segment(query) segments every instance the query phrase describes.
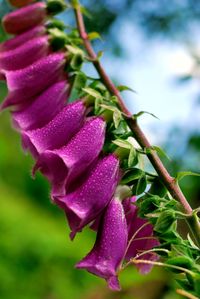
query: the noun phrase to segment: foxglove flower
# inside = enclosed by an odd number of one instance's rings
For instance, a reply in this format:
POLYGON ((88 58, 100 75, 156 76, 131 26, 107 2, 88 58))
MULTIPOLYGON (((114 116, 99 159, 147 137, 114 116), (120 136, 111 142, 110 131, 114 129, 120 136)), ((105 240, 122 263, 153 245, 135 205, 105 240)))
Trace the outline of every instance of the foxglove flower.
POLYGON ((0 53, 0 70, 16 70, 21 69, 29 65, 30 65, 36 61, 47 55, 49 51, 49 48, 48 35, 40 37, 36 37, 28 41, 24 44, 12 50, 1 52, 0 53))
POLYGON ((102 149, 104 143, 105 133, 105 122, 102 118, 98 117, 94 117, 89 119, 78 133, 72 138, 68 144, 59 149, 53 150, 48 150, 43 153, 39 156, 38 160, 33 170, 33 174, 39 168, 44 175, 48 178, 53 185, 52 195, 64 195, 66 186, 84 172, 85 172, 87 168, 97 157, 102 149))
MULTIPOLYGON (((123 204, 127 222, 128 230, 128 238, 129 246, 128 246, 125 258, 128 261, 133 258, 137 258, 137 255, 147 250, 149 250, 159 245, 158 240, 154 237, 153 232, 153 226, 144 219, 140 218, 137 214, 138 208, 133 204, 137 198, 133 197, 128 199, 123 200, 123 204)), ((152 265, 141 263, 136 265, 141 274, 146 274, 152 269, 152 265)), ((142 255, 139 259, 154 261, 158 260, 158 256, 153 252, 142 255)))
POLYGON ((12 34, 18 34, 31 28, 37 25, 44 23, 46 19, 47 14, 46 11, 46 4, 43 2, 38 2, 21 8, 5 15, 2 21, 3 26, 6 32, 12 34))
POLYGON ((9 93, 6 99, 2 105, 1 109, 14 105, 18 105, 26 101, 39 94, 56 81, 60 79, 64 76, 65 57, 65 53, 54 53, 56 54, 51 54, 39 60, 32 65, 29 66, 20 70, 12 71, 5 71, 5 74, 7 82, 9 93))
POLYGON ((105 279, 108 283, 108 286, 113 290, 120 290, 120 288, 117 276, 117 272, 123 259, 125 252, 127 244, 127 226, 125 217, 122 205, 119 200, 114 198, 109 204, 106 209, 101 221, 97 236, 96 242, 93 248, 90 253, 75 266, 80 269, 86 269, 87 271, 105 279))
POLYGON ((9 1, 11 4, 12 5, 16 7, 22 7, 35 1, 36 0, 9 0, 9 1))
POLYGON ((79 130, 82 127, 86 110, 86 109, 82 101, 79 100, 70 104, 63 108, 61 112, 60 112, 45 126, 36 130, 26 131, 22 133, 22 138, 23 148, 27 150, 28 149, 30 150, 33 156, 37 158, 39 154, 40 154, 46 150, 59 148, 68 143, 68 142, 79 130))
MULTIPOLYGON (((63 196, 59 196, 54 198, 56 203, 62 208, 64 209, 69 223, 69 225, 72 231, 70 237, 73 239, 75 235, 78 231, 81 231, 83 227, 95 219, 102 211, 108 204, 112 197, 119 179, 119 160, 113 155, 109 155, 99 160, 93 168, 88 174, 82 183, 76 182, 71 191, 67 192, 67 194, 63 196)), ((96 138, 94 135, 94 140, 96 138)))
POLYGON ((14 50, 16 48, 23 45, 25 43, 33 38, 41 36, 45 34, 46 33, 46 29, 43 25, 39 25, 35 27, 14 37, 0 44, 0 53, 6 51, 14 50))
POLYGON ((12 112, 13 123, 15 128, 27 131, 27 130, 31 130, 43 127, 55 117, 62 109, 68 98, 69 84, 64 80, 55 83, 37 97, 26 103, 22 104, 18 111, 12 112))

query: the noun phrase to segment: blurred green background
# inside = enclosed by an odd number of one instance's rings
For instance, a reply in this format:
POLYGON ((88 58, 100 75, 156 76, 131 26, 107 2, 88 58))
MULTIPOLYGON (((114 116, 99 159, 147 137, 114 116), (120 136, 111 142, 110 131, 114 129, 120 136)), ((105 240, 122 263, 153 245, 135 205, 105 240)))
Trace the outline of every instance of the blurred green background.
MULTIPOLYGON (((140 276, 132 266, 120 275, 122 289, 121 293, 114 293, 108 290, 104 281, 83 271, 74 269, 75 263, 83 257, 91 248, 95 238, 94 233, 86 229, 83 233, 79 234, 74 242, 70 242, 68 236, 69 231, 63 213, 49 201, 49 185, 39 173, 33 181, 29 172, 34 162, 29 155, 24 155, 21 148, 20 136, 12 127, 9 112, 5 111, 0 116, 0 299, 66 299, 70 298, 97 299, 107 298, 124 299, 177 299, 182 297, 175 294, 176 286, 170 273, 162 269, 155 268, 148 276, 140 276)), ((144 123, 153 140, 167 151, 173 160, 173 164, 165 161, 172 173, 182 170, 200 171, 200 142, 199 117, 194 117, 199 109, 199 92, 190 93, 191 83, 198 81, 199 56, 194 41, 189 42, 188 37, 197 37, 196 25, 199 25, 200 5, 199 1, 171 1, 170 6, 168 1, 146 1, 144 7, 144 2, 138 0, 110 1, 102 0, 97 2, 87 0, 82 2, 92 11, 93 18, 87 20, 87 26, 92 31, 98 30, 103 33, 104 40, 103 45, 106 51, 104 63, 115 81, 126 84, 123 75, 123 71, 116 73, 109 63, 109 59, 123 68, 129 58, 126 54, 127 44, 136 64, 141 47, 146 48, 147 43, 153 47, 153 42, 160 44, 167 42, 188 49, 188 54, 193 61, 194 67, 190 72, 176 76, 172 76, 173 86, 165 85, 173 91, 188 88, 186 100, 190 108, 186 118, 181 121, 177 118, 169 121, 155 125, 156 120, 150 120, 144 123), (134 37, 137 48, 132 48, 128 39, 122 41, 118 30, 123 27, 129 19, 129 28, 136 26, 143 38, 134 37)), ((199 206, 200 188, 198 178, 190 177, 182 181, 182 188, 194 207, 199 206)), ((152 86, 149 90, 149 98, 152 103, 156 102, 157 116, 163 113, 162 99, 154 99, 152 86)), ((178 111, 180 116, 185 113, 179 103, 179 99, 175 97, 169 110, 178 111)), ((137 96, 124 94, 130 108, 135 109, 132 98, 137 96)), ((6 87, 2 81, 0 87, 0 101, 6 96, 6 87)), ((5 1, 0 1, 1 15, 10 9, 5 1)), ((68 12, 60 16, 73 24, 72 14, 68 12)), ((146 110, 146 103, 140 95, 139 110, 146 110)), ((127 75, 130 78, 141 70, 132 68, 127 75)), ((102 43, 96 42, 95 49, 101 49, 102 43)), ((153 66, 144 59, 147 70, 153 66)), ((155 78, 159 78, 160 73, 152 69, 155 74, 155 78)), ((146 78, 142 76, 145 90, 146 78)), ((5 38, 0 30, 1 40, 5 38)))

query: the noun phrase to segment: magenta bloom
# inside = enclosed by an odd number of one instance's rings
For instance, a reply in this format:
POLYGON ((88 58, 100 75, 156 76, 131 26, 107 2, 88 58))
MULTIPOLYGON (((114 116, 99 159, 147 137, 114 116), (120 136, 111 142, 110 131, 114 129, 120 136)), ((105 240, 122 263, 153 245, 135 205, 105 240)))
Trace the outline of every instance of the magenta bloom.
POLYGON ((38 2, 33 4, 23 7, 5 15, 2 21, 3 25, 4 28, 7 33, 14 34, 18 34, 31 28, 35 26, 45 22, 46 18, 46 4, 43 2, 38 2))
POLYGON ((33 156, 37 158, 39 154, 40 154, 46 150, 59 148, 64 145, 68 143, 71 138, 76 134, 83 125, 86 109, 82 101, 81 100, 69 104, 65 107, 45 126, 41 128, 34 130, 23 132, 22 136, 23 148, 30 150, 33 156))
POLYGON ((0 53, 0 69, 5 70, 16 70, 21 69, 33 63, 39 59, 47 55, 49 51, 48 35, 40 37, 36 37, 28 41, 24 44, 12 50, 1 52, 0 53))
POLYGON ((0 44, 0 53, 6 51, 14 50, 16 48, 23 45, 23 44, 36 37, 38 37, 43 35, 46 33, 46 29, 43 25, 39 25, 14 37, 0 44))
POLYGON ((87 271, 105 279, 108 283, 109 287, 113 290, 120 290, 120 288, 117 276, 117 271, 119 268, 124 256, 127 244, 127 226, 122 205, 120 201, 114 198, 109 204, 106 209, 104 214, 102 217, 97 235, 96 243, 90 253, 76 265, 77 268, 86 269, 87 271))
POLYGON ((83 227, 95 219, 102 211, 108 204, 112 197, 119 179, 119 160, 113 155, 109 155, 104 158, 100 159, 82 182, 81 185, 79 182, 75 182, 75 186, 73 186, 72 191, 67 192, 67 194, 63 196, 59 196, 54 198, 56 203, 65 210, 69 225, 72 231, 71 235, 69 236, 73 239, 77 232, 81 231, 83 227))
POLYGON ((48 150, 43 153, 39 156, 38 160, 34 168, 33 173, 39 168, 44 175, 48 178, 53 185, 52 195, 64 195, 66 186, 74 180, 80 175, 85 172, 87 168, 98 156, 103 147, 105 135, 105 122, 102 118, 98 117, 94 117, 87 120, 85 124, 77 134, 70 140, 68 144, 59 149, 53 150, 48 150))
POLYGON ((22 130, 31 130, 43 127, 55 117, 62 109, 67 100, 68 96, 68 91, 69 87, 68 83, 64 80, 56 83, 51 86, 41 94, 37 97, 26 103, 23 103, 20 110, 12 113, 13 121, 15 127, 22 130))
MULTIPOLYGON (((128 249, 126 253, 125 259, 128 261, 133 258, 137 258, 137 255, 147 250, 149 250, 159 245, 158 241, 153 235, 153 226, 144 219, 137 216, 137 207, 133 204, 137 198, 133 197, 128 199, 123 200, 123 204, 127 222, 128 230, 128 242, 133 239, 130 243, 128 249)), ((146 274, 150 271, 153 266, 145 263, 137 264, 136 265, 141 274, 146 274)), ((154 253, 149 253, 142 255, 139 259, 154 261, 158 260, 158 256, 154 253)))
POLYGON ((64 53, 55 53, 42 58, 34 63, 34 64, 20 70, 12 71, 5 71, 5 75, 6 77, 9 93, 6 99, 2 105, 1 109, 14 105, 18 105, 28 100, 37 95, 43 91, 56 81, 57 81, 63 77, 65 62, 65 57, 64 53))

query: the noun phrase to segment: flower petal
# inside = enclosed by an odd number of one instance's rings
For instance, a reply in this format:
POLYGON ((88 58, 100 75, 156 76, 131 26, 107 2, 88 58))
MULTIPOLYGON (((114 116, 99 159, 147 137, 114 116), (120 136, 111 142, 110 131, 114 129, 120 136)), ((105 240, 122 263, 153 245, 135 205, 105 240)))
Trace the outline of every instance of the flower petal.
POLYGON ((24 44, 18 47, 13 50, 6 51, 4 52, 0 52, 0 69, 7 70, 16 70, 21 69, 33 63, 39 59, 40 59, 48 54, 49 50, 48 36, 43 36, 41 37, 36 37, 28 41, 24 44))
POLYGON ((109 155, 98 161, 96 165, 93 168, 88 174, 81 184, 77 181, 74 187, 73 185, 73 190, 68 192, 65 196, 54 197, 55 202, 62 208, 65 210, 69 225, 72 231, 71 236, 72 240, 78 231, 81 231, 83 227, 95 219, 100 214, 110 201, 112 197, 119 179, 119 160, 113 155, 109 155))
POLYGON ((5 74, 7 82, 9 93, 6 99, 2 104, 1 109, 3 109, 12 105, 17 105, 22 103, 37 95, 43 91, 56 81, 62 78, 65 64, 65 57, 64 53, 55 53, 41 59, 34 63, 34 64, 20 70, 12 71, 5 71, 5 74))
POLYGON ((55 150, 48 150, 43 153, 39 156, 38 160, 33 170, 33 174, 39 168, 44 175, 51 181, 53 185, 52 195, 64 195, 66 186, 70 183, 85 171, 89 166, 97 157, 102 149, 104 143, 105 133, 105 122, 102 118, 98 117, 94 117, 87 120, 87 121, 80 131, 73 137, 67 145, 59 149, 55 150))
POLYGON ((34 130, 23 132, 22 136, 23 148, 27 150, 28 148, 33 155, 33 156, 37 158, 39 154, 40 154, 46 150, 59 148, 64 145, 68 143, 71 138, 75 135, 82 126, 83 125, 86 109, 86 108, 81 100, 69 104, 65 107, 45 126, 41 128, 34 130))
POLYGON ((33 38, 41 36, 45 34, 46 33, 46 29, 44 25, 39 25, 35 27, 22 33, 0 44, 0 52, 2 52, 12 50, 22 45, 33 38))
POLYGON ((46 18, 46 4, 42 2, 38 2, 21 8, 11 12, 5 15, 2 21, 3 26, 6 32, 12 34, 18 34, 44 22, 45 22, 46 18))
POLYGON ((51 86, 36 98, 32 99, 31 102, 26 103, 26 105, 23 105, 19 111, 12 112, 13 122, 14 126, 19 129, 24 130, 30 130, 40 128, 47 124, 49 122, 60 112, 67 100, 68 96, 69 84, 65 81, 61 81, 56 83, 51 86))
MULTIPOLYGON (((136 198, 134 197, 123 200, 123 204, 125 212, 127 222, 128 232, 128 239, 129 245, 128 249, 126 253, 125 259, 129 261, 132 258, 137 258, 137 255, 142 253, 155 247, 159 245, 158 240, 154 237, 153 232, 153 227, 147 220, 140 218, 137 214, 138 208, 132 204, 136 201, 136 198)), ((145 274, 149 272, 153 266, 148 264, 136 264, 136 266, 141 273, 145 274)), ((142 255, 139 259, 156 261, 158 259, 158 255, 152 252, 142 255)))
POLYGON ((101 222, 97 235, 96 243, 90 253, 75 266, 78 268, 86 269, 87 271, 105 279, 108 283, 109 287, 113 290, 120 290, 120 288, 117 277, 117 271, 122 261, 123 257, 125 253, 127 242, 127 226, 122 205, 118 199, 113 199, 109 204, 106 209, 101 222))

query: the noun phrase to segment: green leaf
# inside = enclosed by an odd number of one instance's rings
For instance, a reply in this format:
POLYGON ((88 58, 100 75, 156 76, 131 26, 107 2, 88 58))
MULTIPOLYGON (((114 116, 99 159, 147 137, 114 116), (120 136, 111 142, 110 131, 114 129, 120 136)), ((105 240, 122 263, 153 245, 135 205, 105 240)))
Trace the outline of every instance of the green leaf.
POLYGON ((135 161, 137 157, 137 153, 134 147, 132 146, 130 149, 128 160, 128 167, 130 168, 134 166, 135 165, 135 161))
POLYGON ((150 188, 149 193, 157 195, 161 197, 163 197, 167 194, 167 190, 165 186, 163 184, 157 176, 156 178, 154 178, 150 188))
POLYGON ((92 19, 92 16, 90 12, 83 6, 81 6, 81 11, 83 15, 90 19, 92 19))
POLYGON ((160 119, 152 113, 145 111, 141 111, 139 112, 138 113, 133 115, 133 118, 136 119, 144 114, 146 114, 150 115, 155 118, 158 119, 160 119))
POLYGON ((139 179, 142 175, 143 177, 144 172, 141 170, 137 168, 133 168, 124 175, 121 181, 121 184, 125 184, 123 185, 130 183, 135 180, 139 179))
POLYGON ((137 181, 132 188, 132 191, 133 195, 139 195, 143 193, 146 189, 147 185, 147 180, 145 175, 144 175, 140 177, 137 181))
POLYGON ((83 88, 83 91, 93 97, 97 99, 101 99, 102 97, 102 95, 97 91, 96 90, 89 87, 85 87, 87 88, 83 88))
POLYGON ((140 195, 141 194, 146 190, 147 184, 146 176, 145 175, 141 177, 138 181, 136 192, 136 195, 140 195))
POLYGON ((73 88, 75 88, 79 90, 83 89, 85 86, 87 82, 87 75, 86 77, 85 73, 78 71, 76 74, 75 80, 74 81, 73 88))
MULTIPOLYGON (((159 154, 157 155, 164 156, 162 157, 169 159, 167 160, 171 160, 169 157, 161 147, 157 146, 153 146, 149 149, 151 150, 149 151, 154 150, 159 154)), ((148 152, 148 149, 147 150, 148 152)))
POLYGON ((97 58, 98 60, 101 59, 102 55, 103 57, 104 52, 103 51, 99 51, 97 54, 97 58))
POLYGON ((84 56, 84 52, 79 48, 75 46, 69 45, 66 46, 66 47, 68 51, 69 52, 74 55, 78 55, 77 54, 84 56))
MULTIPOLYGON (((191 270, 193 268, 193 264, 194 264, 193 260, 186 256, 176 256, 178 257, 173 257, 167 260, 166 262, 168 265, 172 265, 184 268, 185 269, 191 270)), ((183 271, 176 269, 170 269, 172 272, 177 273, 182 273, 183 271)))
POLYGON ((89 40, 99 39, 103 40, 102 39, 101 35, 97 32, 90 32, 88 35, 89 40))
POLYGON ((72 58, 70 62, 70 65, 73 70, 78 70, 80 69, 83 62, 83 56, 79 54, 75 54, 72 58))
POLYGON ((117 139, 113 141, 112 142, 119 147, 126 149, 130 149, 129 150, 131 149, 131 145, 128 141, 120 139, 117 139))
POLYGON ((121 120, 122 120, 122 116, 121 111, 116 108, 115 107, 113 114, 113 120, 115 128, 117 129, 119 125, 121 120))
POLYGON ((179 181, 186 176, 200 176, 200 174, 199 173, 195 173, 190 171, 184 171, 182 172, 178 172, 176 178, 177 181, 179 181))
POLYGON ((146 215, 149 213, 152 213, 156 211, 160 202, 159 199, 159 197, 155 196, 156 197, 150 196, 152 197, 142 198, 140 203, 139 204, 139 216, 143 218, 147 216, 146 215))
POLYGON ((125 90, 130 91, 132 91, 130 92, 136 93, 136 91, 129 87, 125 85, 118 85, 117 88, 119 91, 127 91, 125 90))
POLYGON ((154 228, 155 231, 160 233, 164 233, 168 231, 169 231, 176 219, 175 220, 175 215, 173 211, 169 210, 167 210, 162 212, 157 220, 155 225, 154 228))

